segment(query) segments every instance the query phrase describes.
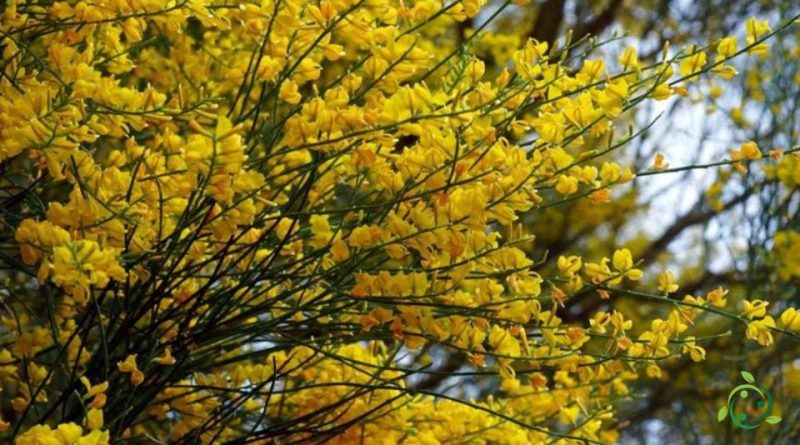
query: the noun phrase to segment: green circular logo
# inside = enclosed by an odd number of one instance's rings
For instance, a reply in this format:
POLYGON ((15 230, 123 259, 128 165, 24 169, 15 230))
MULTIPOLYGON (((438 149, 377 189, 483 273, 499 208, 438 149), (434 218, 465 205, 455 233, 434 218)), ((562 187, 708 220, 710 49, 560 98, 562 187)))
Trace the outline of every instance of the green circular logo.
POLYGON ((752 374, 746 371, 742 371, 741 375, 747 383, 737 386, 730 391, 726 405, 721 408, 718 412, 718 421, 722 421, 725 417, 729 417, 734 425, 742 429, 751 430, 756 428, 765 422, 769 424, 775 424, 781 421, 780 417, 771 415, 773 407, 773 399, 771 393, 764 388, 756 385, 752 374), (749 414, 747 409, 737 409, 742 405, 741 401, 745 401, 744 406, 755 407, 749 411, 754 411, 758 414, 749 414))

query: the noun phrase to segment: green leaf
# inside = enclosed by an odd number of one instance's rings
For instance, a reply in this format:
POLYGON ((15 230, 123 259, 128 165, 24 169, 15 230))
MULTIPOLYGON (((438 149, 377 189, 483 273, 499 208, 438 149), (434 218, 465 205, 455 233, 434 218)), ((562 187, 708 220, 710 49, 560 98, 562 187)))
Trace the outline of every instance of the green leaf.
POLYGON ((719 422, 721 422, 726 416, 728 411, 728 407, 727 406, 723 406, 723 407, 719 409, 717 416, 719 422))
POLYGON ((766 418, 766 422, 769 424, 776 424, 780 422, 781 422, 782 419, 780 417, 776 416, 770 416, 766 418))
POLYGON ((753 376, 750 372, 746 371, 741 371, 741 374, 745 381, 752 384, 755 381, 753 376))

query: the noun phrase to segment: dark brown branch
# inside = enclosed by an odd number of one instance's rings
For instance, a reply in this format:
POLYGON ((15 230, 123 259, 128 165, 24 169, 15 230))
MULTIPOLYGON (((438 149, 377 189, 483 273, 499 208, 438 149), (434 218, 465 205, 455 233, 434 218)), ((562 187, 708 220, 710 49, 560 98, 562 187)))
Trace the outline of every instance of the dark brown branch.
POLYGON ((551 47, 558 36, 558 32, 563 21, 564 17, 564 10, 565 0, 546 0, 538 9, 536 19, 530 37, 540 42, 547 42, 551 47))
POLYGON ((577 41, 588 35, 597 35, 604 31, 609 26, 613 23, 619 10, 623 3, 623 0, 611 0, 607 7, 591 20, 584 24, 576 27, 573 37, 573 41, 577 41))

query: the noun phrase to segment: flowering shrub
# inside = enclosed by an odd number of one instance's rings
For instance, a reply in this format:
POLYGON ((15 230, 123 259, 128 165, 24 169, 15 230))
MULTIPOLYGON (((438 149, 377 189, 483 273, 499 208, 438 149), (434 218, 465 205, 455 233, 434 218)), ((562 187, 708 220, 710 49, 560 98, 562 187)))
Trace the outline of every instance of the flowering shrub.
MULTIPOLYGON (((661 362, 679 355, 702 362, 708 337, 692 332, 693 321, 711 312, 745 324, 748 337, 767 347, 776 335, 797 336, 800 322, 793 308, 774 320, 761 300, 745 301, 743 311, 728 306, 724 288, 703 296, 679 295, 675 274, 665 270, 646 289, 633 289, 643 277, 642 264, 623 246, 592 258, 577 245, 557 258, 532 258, 524 247, 536 238, 518 218, 577 200, 602 208, 636 175, 673 172, 661 157, 650 171, 636 172, 615 156, 637 135, 626 130, 625 113, 643 103, 688 95, 693 82, 705 76, 735 77, 732 57, 769 52, 768 39, 789 25, 748 20, 746 42, 730 36, 705 47, 665 48, 658 63, 644 63, 630 47, 609 61, 594 55, 601 42, 587 39, 555 45, 531 40, 515 41, 491 30, 492 19, 515 4, 504 1, 464 36, 452 35, 453 25, 479 14, 483 1, 403 2, 368 0, 227 2, 143 0, 39 3, 11 1, 2 12, 0 127, 3 286, 0 356, 0 437, 15 444, 198 443, 290 443, 328 441, 342 443, 614 443, 618 438, 616 411, 639 376, 659 377, 661 362), (600 310, 579 323, 562 321, 564 302, 590 294, 606 299, 621 295, 664 304, 665 314, 634 328, 629 313, 600 310), (460 394, 432 384, 440 375, 473 386, 460 394), (446 356, 455 362, 449 371, 431 371, 431 362, 446 356)), ((757 144, 747 143, 720 164, 738 166, 763 161, 757 144)), ((780 247, 795 242, 796 234, 781 234, 780 247)), ((777 168, 796 161, 790 148, 777 168)))

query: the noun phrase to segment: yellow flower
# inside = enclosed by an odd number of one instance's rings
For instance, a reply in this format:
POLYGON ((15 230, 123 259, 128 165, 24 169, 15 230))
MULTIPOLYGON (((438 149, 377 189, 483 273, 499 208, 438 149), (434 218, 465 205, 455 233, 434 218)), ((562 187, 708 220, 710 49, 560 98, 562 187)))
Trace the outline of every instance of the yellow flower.
POLYGON ((346 260, 349 256, 349 250, 346 243, 343 240, 339 239, 334 241, 331 247, 331 253, 332 259, 336 262, 340 262, 346 260))
POLYGON ((630 94, 630 88, 625 79, 619 78, 619 79, 606 83, 606 88, 599 93, 598 98, 600 106, 608 117, 617 117, 622 111, 622 105, 628 98, 630 94))
POLYGON ((558 417, 559 421, 565 424, 575 424, 580 413, 580 408, 577 406, 570 406, 566 407, 562 407, 558 412, 558 417))
POLYGON ((672 271, 666 271, 659 274, 658 279, 659 284, 657 289, 661 292, 666 294, 674 293, 679 288, 678 284, 674 283, 674 277, 672 271))
POLYGON ((623 248, 624 249, 619 249, 614 252, 613 257, 612 263, 614 267, 617 271, 623 272, 633 267, 633 261, 631 253, 629 249, 623 248))
POLYGON ((103 411, 101 409, 93 408, 88 411, 86 418, 86 424, 87 428, 91 431, 95 431, 101 429, 104 423, 103 411))
POLYGON ((576 256, 571 256, 567 257, 563 256, 560 256, 557 261, 557 266, 560 272, 567 276, 573 276, 580 270, 582 266, 582 262, 580 257, 576 256))
POLYGON ((496 353, 505 356, 511 356, 516 357, 520 355, 521 351, 519 343, 511 334, 510 332, 495 325, 492 328, 487 341, 496 353))
POLYGON ((780 160, 785 152, 781 149, 774 149, 769 151, 769 157, 773 160, 780 160))
POLYGON ((728 293, 728 290, 724 290, 724 289, 720 287, 709 292, 706 296, 707 301, 714 306, 719 307, 724 307, 727 305, 727 301, 725 297, 728 293))
POLYGON ((632 328, 633 324, 632 320, 625 320, 624 316, 621 312, 614 310, 610 316, 609 321, 613 328, 613 334, 624 334, 628 330, 632 328))
POLYGON ((746 329, 746 338, 757 341, 761 346, 770 346, 774 340, 770 329, 775 327, 775 321, 771 316, 767 316, 762 319, 749 322, 746 329))
POLYGON ((719 55, 722 59, 726 59, 732 57, 737 51, 737 42, 735 37, 730 36, 722 39, 721 40, 717 47, 717 51, 719 55))
POLYGON ((120 281, 124 281, 127 274, 117 261, 117 252, 113 249, 101 248, 97 242, 90 240, 80 240, 65 246, 60 246, 53 249, 52 272, 52 280, 58 286, 64 288, 80 305, 85 305, 88 300, 90 286, 105 287, 111 278, 120 281))
POLYGON ((517 394, 521 386, 520 381, 516 378, 503 378, 501 382, 500 388, 504 393, 511 394, 517 394))
POLYGON ((568 195, 573 194, 578 191, 578 179, 572 176, 566 175, 560 175, 557 182, 556 187, 556 191, 564 195, 568 195))
POLYGON ((745 159, 754 160, 761 159, 762 154, 759 148, 756 143, 752 141, 748 141, 743 144, 740 148, 740 150, 745 159))
POLYGON ((712 68, 712 71, 720 77, 725 80, 730 80, 738 74, 738 70, 734 67, 730 65, 723 64, 723 65, 716 66, 712 68))
POLYGON ((73 423, 61 423, 54 431, 51 427, 44 425, 36 425, 19 435, 14 441, 14 445, 81 445, 85 444, 98 445, 108 445, 109 441, 109 437, 108 432, 100 431, 92 431, 85 435, 83 434, 83 430, 80 426, 73 423))
POLYGON ((136 353, 131 355, 127 356, 125 360, 117 363, 117 366, 120 372, 125 373, 130 373, 131 375, 130 380, 133 385, 137 386, 141 384, 144 380, 144 375, 138 368, 136 361, 136 353))
POLYGON ((614 251, 612 260, 612 264, 617 271, 623 273, 629 280, 638 281, 642 276, 643 272, 639 269, 632 268, 634 264, 630 250, 625 248, 614 251))
POLYGON ((615 163, 604 162, 601 167, 600 172, 600 176, 604 183, 609 184, 614 183, 620 180, 621 176, 620 169, 619 165, 615 163))
POLYGON ((748 43, 752 43, 758 38, 771 31, 771 28, 767 20, 758 20, 754 17, 749 17, 746 22, 746 30, 748 39, 748 43))
POLYGON ((81 376, 80 380, 88 392, 84 397, 91 400, 87 406, 90 408, 97 408, 101 409, 105 406, 107 399, 105 392, 108 388, 109 384, 107 381, 96 385, 92 385, 86 376, 81 376))
POLYGON ((471 60, 467 66, 466 72, 468 77, 472 83, 477 83, 483 76, 485 72, 485 65, 483 61, 476 58, 471 60))
POLYGON ((138 42, 142 40, 142 32, 146 25, 143 20, 131 17, 123 22, 123 31, 125 35, 126 39, 132 42, 138 42))
POLYGON ((303 58, 293 73, 292 80, 298 84, 302 84, 312 80, 315 80, 319 78, 321 73, 321 66, 316 62, 310 58, 303 58))
POLYGON ((751 301, 743 300, 743 310, 742 315, 749 319, 760 318, 765 316, 769 303, 759 299, 751 301))
POLYGON ((623 54, 619 56, 618 60, 626 69, 639 71, 640 67, 639 60, 636 51, 634 47, 629 46, 624 50, 623 54))
POLYGON ((590 326, 593 331, 603 334, 606 332, 606 326, 610 321, 611 318, 609 314, 605 312, 596 312, 590 320, 590 326))
POLYGON ((285 80, 281 85, 279 89, 279 95, 280 99, 290 104, 294 105, 298 104, 302 100, 302 96, 299 92, 298 85, 293 81, 289 80, 285 80))
POLYGON ((781 314, 780 321, 782 326, 788 329, 796 332, 800 332, 800 313, 794 308, 788 308, 781 314))
POLYGON ((651 378, 657 379, 661 378, 663 374, 661 369, 658 365, 652 364, 647 366, 646 371, 647 376, 651 378))
POLYGON ((746 39, 748 46, 754 45, 748 50, 748 54, 754 54, 760 56, 765 56, 768 52, 768 47, 766 43, 762 43, 756 44, 759 38, 770 32, 771 28, 767 20, 758 20, 751 16, 746 22, 746 26, 745 26, 747 35, 746 39))
POLYGON ((299 222, 294 220, 290 218, 280 218, 275 228, 275 233, 279 240, 288 240, 289 237, 294 235, 300 228, 299 222))
POLYGON ((310 218, 309 223, 311 227, 312 234, 312 238, 309 242, 309 245, 315 248, 321 248, 327 245, 333 237, 333 236, 327 215, 312 215, 310 218))
POLYGON ((665 162, 665 156, 661 153, 657 153, 654 160, 653 167, 656 170, 663 170, 667 168, 669 164, 665 162))
POLYGON ((707 62, 705 51, 697 51, 686 57, 681 64, 679 70, 680 76, 687 77, 693 76, 690 80, 696 79, 695 74, 701 71, 707 62))
POLYGON ((352 247, 361 248, 378 243, 385 237, 385 233, 382 228, 372 225, 374 226, 360 226, 353 229, 348 239, 348 244, 352 247))
POLYGON ((605 281, 609 279, 612 274, 612 272, 608 265, 610 261, 608 258, 604 258, 598 263, 587 263, 584 269, 587 276, 591 279, 593 283, 600 283, 605 281))
POLYGON ((705 349, 701 347, 696 345, 694 336, 688 336, 683 344, 682 350, 683 354, 688 353, 693 361, 696 362, 702 361, 706 358, 706 353, 705 349))
POLYGON ((605 72, 605 62, 601 59, 596 60, 585 60, 583 65, 576 76, 577 80, 583 84, 588 84, 596 81, 602 78, 605 72))
POLYGON ((176 359, 172 356, 172 352, 170 348, 166 347, 161 357, 154 358, 153 361, 161 365, 172 365, 176 363, 176 359))

